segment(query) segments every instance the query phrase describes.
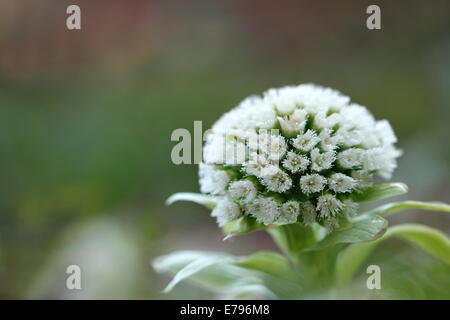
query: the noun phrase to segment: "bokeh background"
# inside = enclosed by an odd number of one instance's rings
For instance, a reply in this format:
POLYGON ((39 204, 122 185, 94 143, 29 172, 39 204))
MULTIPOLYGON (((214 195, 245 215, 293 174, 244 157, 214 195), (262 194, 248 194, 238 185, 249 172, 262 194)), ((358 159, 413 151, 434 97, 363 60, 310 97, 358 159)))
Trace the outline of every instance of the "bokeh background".
MULTIPOLYGON (((196 165, 172 165, 170 152, 175 143, 170 141, 171 132, 177 128, 193 129, 193 120, 202 120, 205 130, 222 114, 248 95, 262 92, 271 87, 312 82, 336 88, 372 110, 376 117, 389 119, 395 129, 404 153, 393 180, 406 182, 410 187, 409 199, 450 201, 450 150, 449 146, 450 94, 450 1, 308 1, 292 0, 166 1, 122 0, 71 1, 55 0, 1 0, 0 8, 0 298, 76 299, 109 298, 159 299, 176 298, 215 298, 208 293, 184 283, 169 295, 159 293, 170 277, 155 274, 149 263, 158 255, 181 249, 214 250, 244 255, 259 249, 276 249, 263 231, 222 241, 222 234, 204 208, 186 202, 165 207, 164 201, 170 194, 181 191, 198 191, 196 165), (77 263, 82 268, 82 290, 68 291, 65 286, 66 266, 77 263), (82 31, 66 30, 66 8, 70 3, 81 6, 82 31), (366 27, 366 8, 370 3, 381 6, 382 30, 369 31, 366 27)), ((381 266, 383 291, 366 292, 364 269, 347 293, 349 298, 398 298, 409 299, 450 298, 450 268, 400 241, 390 240, 368 260, 381 266)), ((408 212, 390 219, 392 223, 407 221, 422 222, 450 233, 449 215, 408 212)))

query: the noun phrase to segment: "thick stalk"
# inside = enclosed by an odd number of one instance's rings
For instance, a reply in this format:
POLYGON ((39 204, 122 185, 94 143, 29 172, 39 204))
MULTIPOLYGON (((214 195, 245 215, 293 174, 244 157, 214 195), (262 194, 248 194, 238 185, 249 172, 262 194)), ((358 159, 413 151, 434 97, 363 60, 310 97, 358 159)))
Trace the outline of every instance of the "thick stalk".
MULTIPOLYGON (((280 249, 288 258, 301 276, 302 285, 310 288, 314 291, 330 293, 335 284, 334 272, 337 255, 342 246, 336 245, 316 250, 311 249, 318 241, 316 233, 312 227, 305 227, 299 224, 292 224, 281 226, 273 227, 267 230, 276 244, 280 249)), ((329 298, 337 298, 334 294, 329 298)))

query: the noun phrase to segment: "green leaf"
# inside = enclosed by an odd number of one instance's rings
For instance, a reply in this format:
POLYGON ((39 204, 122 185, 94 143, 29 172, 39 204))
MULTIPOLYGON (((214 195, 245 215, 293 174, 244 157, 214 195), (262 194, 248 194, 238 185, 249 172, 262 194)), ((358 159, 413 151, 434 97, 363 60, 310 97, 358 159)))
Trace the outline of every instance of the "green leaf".
MULTIPOLYGON (((154 269, 158 272, 168 272, 175 273, 174 277, 166 287, 163 292, 169 292, 181 281, 187 278, 191 277, 209 267, 216 264, 226 264, 232 261, 233 257, 226 255, 211 253, 202 253, 187 251, 182 251, 180 252, 176 252, 165 256, 159 257, 153 262, 154 269)), ((227 282, 226 275, 224 280, 221 274, 219 274, 217 279, 210 279, 211 283, 210 284, 227 282)))
POLYGON ((418 224, 402 224, 390 228, 386 234, 386 238, 393 236, 400 237, 418 246, 431 255, 449 265, 450 265, 450 239, 442 232, 436 229, 426 226, 418 224))
POLYGON ((376 184, 371 186, 364 189, 359 193, 354 194, 352 197, 353 200, 357 202, 365 202, 378 200, 399 195, 404 194, 409 190, 406 185, 402 183, 385 183, 383 184, 376 184))
POLYGON ((250 269, 261 271, 282 278, 291 279, 296 277, 291 265, 287 259, 283 256, 277 253, 268 251, 260 251, 245 258, 241 261, 235 263, 236 265, 244 267, 250 269))
POLYGON ((231 236, 249 233, 255 231, 265 228, 267 228, 265 226, 259 223, 253 218, 249 216, 245 215, 235 220, 228 222, 223 228, 224 232, 229 236, 231 236))
POLYGON ((343 251, 339 255, 337 259, 336 266, 335 277, 336 275, 336 282, 340 285, 342 285, 351 279, 356 272, 360 266, 368 257, 374 249, 378 243, 376 239, 375 241, 356 243, 349 246, 343 251))
POLYGON ((314 249, 321 249, 325 247, 341 243, 354 243, 373 240, 378 238, 383 235, 386 229, 388 224, 387 220, 383 218, 378 216, 374 216, 367 219, 354 222, 350 223, 350 222, 337 229, 334 230, 326 237, 315 246, 314 249))
POLYGON ((388 229, 384 236, 377 240, 372 242, 353 244, 340 254, 336 267, 336 279, 339 284, 343 284, 351 279, 360 266, 381 241, 383 241, 393 236, 399 237, 412 243, 419 247, 431 255, 449 265, 450 265, 450 240, 445 234, 440 231, 430 227, 418 224, 401 224, 388 229))
POLYGON ((256 272, 254 275, 261 280, 265 287, 275 294, 278 298, 287 299, 293 299, 305 293, 300 276, 293 268, 291 264, 286 257, 274 252, 264 251, 260 251, 246 257, 242 257, 242 260, 234 262, 234 265, 256 272))
POLYGON ((178 193, 174 194, 167 199, 166 201, 166 205, 170 205, 175 202, 180 201, 188 201, 196 203, 204 206, 209 209, 213 209, 216 205, 217 200, 214 196, 206 195, 198 193, 193 193, 181 192, 183 193, 178 193))
MULTIPOLYGON (((156 272, 173 274, 176 279, 176 283, 173 279, 170 284, 165 288, 164 292, 170 291, 179 282, 183 280, 187 280, 204 288, 210 291, 223 294, 223 293, 231 290, 234 295, 236 292, 237 288, 241 288, 255 285, 254 289, 259 292, 271 292, 267 287, 264 291, 264 285, 258 276, 258 271, 250 270, 237 266, 232 263, 240 261, 244 258, 219 253, 195 251, 178 251, 155 259, 152 265, 156 272)), ((273 292, 269 294, 273 297, 273 292)))
POLYGON ((178 283, 183 280, 188 280, 209 290, 234 298, 286 298, 298 296, 302 291, 295 273, 285 258, 275 253, 265 252, 258 252, 247 257, 239 257, 215 253, 188 251, 181 251, 157 258, 152 265, 157 272, 168 272, 176 275, 166 288, 165 292, 169 291, 178 283))
POLYGON ((371 210, 361 215, 363 217, 367 217, 377 215, 386 216, 399 211, 411 209, 420 209, 425 210, 446 212, 450 213, 450 205, 440 202, 432 202, 410 201, 404 201, 402 202, 397 202, 386 204, 371 210))

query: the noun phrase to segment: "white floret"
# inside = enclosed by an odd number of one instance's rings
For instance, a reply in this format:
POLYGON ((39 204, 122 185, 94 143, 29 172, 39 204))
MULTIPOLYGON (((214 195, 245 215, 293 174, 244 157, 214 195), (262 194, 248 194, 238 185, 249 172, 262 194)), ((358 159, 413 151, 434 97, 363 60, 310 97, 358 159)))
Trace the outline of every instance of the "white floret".
POLYGON ((307 121, 308 115, 307 111, 303 109, 297 109, 290 115, 290 119, 299 123, 304 123, 307 121))
POLYGON ((253 215, 257 221, 266 225, 274 224, 279 217, 281 208, 280 207, 280 203, 276 201, 270 197, 258 197, 254 202, 254 204, 250 206, 249 214, 253 215))
POLYGON ((310 164, 310 160, 305 156, 298 154, 297 153, 293 151, 289 151, 287 154, 286 158, 284 159, 282 163, 283 167, 290 171, 292 173, 303 172, 307 169, 309 164, 310 164))
POLYGON ((320 218, 327 218, 336 216, 341 210, 343 207, 343 203, 337 199, 336 198, 335 196, 328 194, 324 194, 326 195, 319 196, 317 202, 317 206, 316 208, 319 213, 320 218))
POLYGON ((283 157, 286 152, 287 148, 287 145, 284 137, 280 135, 279 135, 269 134, 271 135, 266 135, 266 136, 261 146, 260 150, 267 155, 270 160, 272 160, 277 161, 283 157))
POLYGON ((297 87, 299 100, 301 101, 300 103, 307 111, 312 113, 316 113, 322 110, 333 110, 337 111, 347 106, 350 100, 349 97, 343 95, 338 91, 330 88, 326 88, 318 86, 311 84, 305 84, 297 87))
POLYGON ((346 193, 350 192, 355 188, 356 184, 356 180, 344 174, 340 173, 334 173, 329 177, 328 181, 328 185, 331 190, 337 193, 346 193))
POLYGON ((363 169, 370 171, 377 171, 380 176, 386 179, 391 179, 392 173, 397 166, 397 158, 401 155, 401 151, 400 151, 389 145, 384 147, 376 148, 371 149, 366 151, 363 157, 363 169))
POLYGON ((289 224, 296 223, 300 212, 300 206, 298 202, 296 201, 288 201, 284 203, 283 203, 281 207, 280 215, 277 220, 277 224, 289 224))
POLYGON ((213 165, 208 165, 200 162, 199 167, 199 177, 200 189, 202 193, 210 193, 214 195, 219 195, 224 194, 226 188, 230 180, 230 178, 226 171, 222 170, 215 169, 213 165))
POLYGON ((320 141, 320 148, 325 151, 333 151, 337 148, 341 141, 341 137, 338 135, 333 135, 332 129, 326 128, 321 131, 319 135, 320 141))
POLYGON ((343 128, 339 128, 336 133, 336 137, 337 135, 341 144, 346 147, 351 147, 358 146, 362 144, 363 135, 363 131, 362 130, 356 129, 348 130, 343 128))
POLYGON ((264 168, 261 173, 261 183, 270 191, 281 193, 283 193, 288 190, 292 187, 292 180, 287 173, 280 169, 278 166, 271 165, 264 168))
POLYGON ((303 134, 298 135, 295 139, 292 140, 292 145, 297 149, 301 151, 307 152, 313 149, 316 145, 316 144, 320 142, 320 138, 317 136, 316 132, 310 129, 303 134))
POLYGON ((318 172, 323 170, 330 169, 333 165, 334 161, 336 160, 336 156, 334 151, 329 151, 322 153, 319 151, 320 150, 316 148, 311 151, 310 157, 311 155, 311 169, 318 172))
POLYGON ((247 148, 245 144, 244 143, 237 140, 233 140, 226 144, 224 159, 224 164, 231 165, 242 165, 247 159, 247 148))
POLYGON ((345 150, 337 154, 337 162, 342 168, 349 169, 355 168, 361 166, 362 162, 362 158, 364 154, 364 150, 356 148, 351 148, 346 150, 345 150))
POLYGON ((257 192, 256 188, 253 182, 252 182, 248 180, 242 180, 238 181, 235 181, 229 184, 228 193, 231 199, 233 199, 239 202, 246 203, 251 201, 255 199, 257 192))
POLYGON ((271 163, 267 157, 266 155, 260 154, 256 152, 251 152, 253 153, 250 153, 248 161, 243 165, 242 170, 248 175, 253 175, 257 177, 262 177, 262 173, 263 169, 270 165, 271 163))
POLYGON ((390 124, 387 120, 381 120, 376 122, 375 128, 376 132, 378 135, 383 144, 386 145, 392 144, 397 142, 397 138, 390 124))
POLYGON ((248 151, 245 143, 227 135, 212 133, 207 136, 207 142, 203 150, 203 158, 205 163, 212 164, 217 164, 238 165, 243 164, 246 160, 247 155, 248 151))
POLYGON ((231 129, 268 129, 273 128, 276 123, 276 113, 273 107, 258 96, 250 96, 244 100, 235 108, 223 115, 214 125, 212 129, 216 132, 226 132, 231 129))
POLYGON ((242 213, 239 207, 236 203, 225 198, 224 198, 219 201, 213 210, 211 214, 214 217, 216 217, 218 225, 222 227, 223 226, 227 223, 238 218, 242 215, 242 213))
POLYGON ((294 137, 303 132, 306 125, 307 117, 307 112, 302 109, 296 109, 292 114, 288 116, 278 117, 278 121, 280 125, 282 133, 286 137, 290 138, 294 137))
POLYGON ((363 157, 363 169, 370 171, 377 171, 384 179, 389 179, 397 165, 396 158, 402 155, 400 151, 391 146, 375 148, 366 151, 363 157))
POLYGON ((327 128, 331 128, 333 127, 340 122, 341 118, 339 113, 334 113, 328 116, 327 115, 325 111, 320 111, 322 112, 317 113, 314 118, 314 125, 315 127, 320 129, 327 128))
POLYGON ((342 128, 347 129, 357 129, 374 128, 375 121, 371 113, 363 106, 356 104, 352 104, 340 110, 341 119, 340 124, 342 128))
POLYGON ((322 191, 326 185, 327 179, 322 176, 318 174, 309 174, 302 176, 300 179, 300 187, 303 193, 307 194, 316 193, 322 191))
POLYGON ((278 121, 280 125, 281 129, 281 131, 285 137, 294 137, 298 135, 299 133, 303 132, 306 123, 305 121, 299 122, 295 120, 291 119, 289 119, 286 117, 280 118, 282 117, 278 117, 278 121))
POLYGON ((298 96, 298 92, 297 88, 293 86, 288 86, 290 87, 275 88, 267 90, 263 95, 264 99, 267 103, 272 105, 280 115, 287 115, 292 113, 298 106, 300 101, 298 96))

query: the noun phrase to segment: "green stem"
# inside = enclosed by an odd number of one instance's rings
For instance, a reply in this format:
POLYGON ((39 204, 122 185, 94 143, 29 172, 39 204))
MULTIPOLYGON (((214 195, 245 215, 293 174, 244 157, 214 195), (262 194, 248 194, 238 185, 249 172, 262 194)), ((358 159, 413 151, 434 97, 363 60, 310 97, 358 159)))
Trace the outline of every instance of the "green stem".
MULTIPOLYGON (((302 285, 318 291, 329 291, 334 285, 334 275, 333 271, 335 267, 337 255, 342 246, 338 245, 331 246, 317 250, 309 249, 317 244, 318 239, 316 233, 312 227, 306 227, 298 224, 287 225, 272 227, 267 230, 276 244, 280 249, 289 259, 302 278, 302 285)), ((330 298, 336 298, 333 294, 330 298)))

